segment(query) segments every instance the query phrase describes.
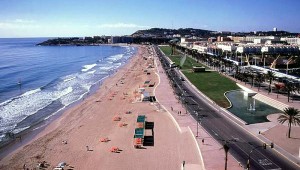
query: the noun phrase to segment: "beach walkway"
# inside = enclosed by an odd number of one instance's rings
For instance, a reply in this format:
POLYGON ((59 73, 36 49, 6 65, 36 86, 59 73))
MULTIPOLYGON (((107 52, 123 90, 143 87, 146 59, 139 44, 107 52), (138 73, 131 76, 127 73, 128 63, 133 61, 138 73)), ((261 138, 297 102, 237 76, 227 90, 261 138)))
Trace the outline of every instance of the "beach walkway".
MULTIPOLYGON (((157 67, 158 71, 157 71, 160 78, 160 83, 155 92, 158 100, 160 104, 164 106, 170 116, 174 118, 174 119, 178 124, 179 128, 182 131, 191 130, 194 136, 195 141, 197 141, 199 154, 202 156, 202 161, 204 164, 204 168, 202 165, 198 165, 203 169, 212 170, 224 169, 225 163, 225 153, 220 144, 207 133, 204 129, 199 126, 198 133, 198 138, 197 135, 197 124, 195 119, 188 113, 186 111, 182 104, 177 99, 169 82, 168 78, 163 69, 159 61, 156 57, 157 67)), ((241 168, 238 162, 229 154, 228 161, 228 165, 229 169, 236 170, 240 170, 241 168)), ((186 160, 186 166, 187 170, 193 169, 194 165, 186 160)))

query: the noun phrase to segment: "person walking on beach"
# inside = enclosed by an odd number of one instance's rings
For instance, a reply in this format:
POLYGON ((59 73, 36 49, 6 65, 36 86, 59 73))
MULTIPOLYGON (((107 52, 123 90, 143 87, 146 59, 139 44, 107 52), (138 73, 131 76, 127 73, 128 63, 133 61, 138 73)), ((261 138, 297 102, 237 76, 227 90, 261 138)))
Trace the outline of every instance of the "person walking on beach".
POLYGON ((89 146, 86 146, 87 151, 89 151, 89 146))

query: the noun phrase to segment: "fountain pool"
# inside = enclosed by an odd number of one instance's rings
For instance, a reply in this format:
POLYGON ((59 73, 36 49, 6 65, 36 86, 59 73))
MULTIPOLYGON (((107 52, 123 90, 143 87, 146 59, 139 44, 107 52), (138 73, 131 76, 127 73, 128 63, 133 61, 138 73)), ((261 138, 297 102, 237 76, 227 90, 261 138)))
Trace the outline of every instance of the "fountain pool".
POLYGON ((267 118, 267 115, 275 113, 281 113, 283 112, 271 106, 257 100, 244 94, 244 91, 231 91, 226 93, 226 97, 231 101, 232 105, 233 106, 227 110, 229 111, 244 121, 248 124, 260 123, 264 122, 268 122, 267 118))

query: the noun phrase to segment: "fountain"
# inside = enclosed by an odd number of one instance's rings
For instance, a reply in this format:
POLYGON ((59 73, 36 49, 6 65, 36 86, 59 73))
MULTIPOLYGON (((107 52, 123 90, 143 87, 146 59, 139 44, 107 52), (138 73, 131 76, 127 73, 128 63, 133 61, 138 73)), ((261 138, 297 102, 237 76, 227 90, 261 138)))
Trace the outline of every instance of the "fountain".
POLYGON ((251 111, 255 111, 255 99, 253 97, 253 104, 250 104, 248 110, 251 111))
POLYGON ((226 95, 231 102, 232 103, 232 107, 227 110, 229 111, 238 117, 243 120, 248 124, 267 122, 268 122, 267 115, 275 113, 279 113, 283 112, 279 110, 270 106, 269 105, 258 100, 253 98, 253 96, 245 95, 244 91, 231 91, 227 93, 226 94, 226 95))

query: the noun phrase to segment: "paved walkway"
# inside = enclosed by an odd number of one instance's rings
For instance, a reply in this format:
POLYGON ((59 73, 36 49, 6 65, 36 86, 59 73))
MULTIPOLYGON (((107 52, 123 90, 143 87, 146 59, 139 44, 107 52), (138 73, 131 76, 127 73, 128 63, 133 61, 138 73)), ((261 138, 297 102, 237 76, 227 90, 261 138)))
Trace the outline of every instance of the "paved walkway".
MULTIPOLYGON (((158 75, 160 78, 160 83, 156 89, 156 94, 164 94, 162 95, 155 95, 160 104, 167 110, 174 121, 174 123, 178 124, 180 131, 191 130, 195 136, 195 140, 198 144, 199 149, 199 153, 203 160, 205 167, 202 165, 195 165, 188 162, 185 163, 185 170, 200 169, 196 167, 201 167, 201 169, 214 170, 224 169, 225 163, 225 153, 220 144, 215 140, 200 126, 198 128, 198 138, 197 135, 197 125, 196 120, 194 120, 190 114, 186 112, 185 108, 183 106, 178 100, 175 95, 169 82, 168 78, 163 69, 157 57, 156 60, 158 71, 158 75)), ((228 169, 235 170, 242 169, 237 161, 229 154, 228 159, 228 169)))

